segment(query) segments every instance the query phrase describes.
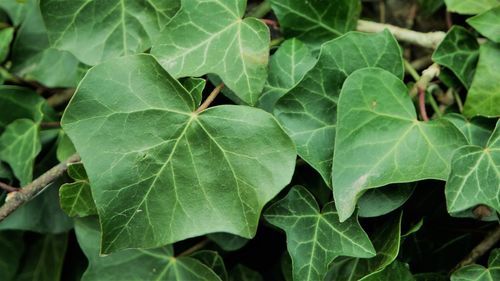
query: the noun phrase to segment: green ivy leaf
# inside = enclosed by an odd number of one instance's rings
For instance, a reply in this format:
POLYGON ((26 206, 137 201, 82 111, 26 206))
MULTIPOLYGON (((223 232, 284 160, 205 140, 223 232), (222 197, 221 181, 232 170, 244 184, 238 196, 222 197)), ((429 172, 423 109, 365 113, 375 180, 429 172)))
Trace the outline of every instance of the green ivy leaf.
POLYGON ((311 69, 315 63, 316 60, 306 45, 297 39, 293 38, 284 42, 270 59, 269 68, 269 74, 262 95, 259 100, 258 105, 261 108, 269 112, 273 111, 276 101, 292 88, 304 77, 305 73, 311 69))
POLYGON ((361 4, 359 0, 348 0, 326 1, 314 0, 310 1, 294 0, 270 0, 271 6, 278 19, 284 34, 287 38, 297 37, 304 42, 311 45, 317 50, 322 43, 332 39, 356 28, 361 8, 361 4))
POLYGON ((268 62, 270 36, 268 27, 259 20, 254 18, 248 18, 242 19, 246 4, 246 0, 214 0, 201 2, 197 0, 182 0, 182 9, 162 31, 154 45, 151 51, 167 71, 175 77, 199 76, 211 73, 218 75, 223 81, 241 100, 250 105, 255 105, 262 91, 267 75, 266 69, 268 62))
POLYGON ((216 251, 202 250, 203 251, 198 251, 189 256, 198 260, 205 265, 210 268, 213 272, 217 274, 222 281, 224 281, 228 280, 228 276, 223 259, 222 258, 216 251))
POLYGON ((89 265, 81 280, 84 281, 98 281, 121 280, 133 281, 154 280, 185 280, 218 281, 222 280, 211 269, 198 260, 191 257, 184 257, 176 258, 173 254, 173 250, 171 246, 166 246, 161 248, 142 250, 144 249, 130 249, 104 256, 99 255, 99 240, 100 234, 97 219, 92 217, 79 219, 75 220, 75 231, 79 244, 89 261, 89 265))
POLYGON ((239 264, 235 266, 231 272, 229 280, 232 281, 262 281, 264 280, 262 276, 257 272, 243 265, 239 264))
POLYGON ((4 61, 7 57, 9 53, 10 49, 10 45, 13 38, 14 32, 14 28, 6 28, 1 30, 0 31, 0 63, 4 61))
POLYGON ((59 193, 61 208, 71 217, 83 217, 97 214, 97 212, 86 173, 82 164, 78 163, 79 164, 72 164, 68 166, 68 173, 76 182, 63 184, 59 189, 59 193))
POLYGON ((413 281, 416 279, 412 275, 409 269, 407 264, 398 261, 394 261, 394 262, 383 270, 372 275, 366 276, 358 281, 413 281))
POLYGON ((446 184, 445 190, 447 202, 448 212, 452 214, 466 210, 479 204, 484 204, 490 206, 500 213, 500 197, 498 190, 500 183, 500 121, 498 121, 495 129, 485 147, 470 145, 462 147, 454 153, 451 164, 451 171, 446 184))
POLYGON ((403 205, 410 197, 413 193, 416 184, 398 184, 395 186, 390 185, 385 187, 367 190, 360 198, 357 203, 358 205, 358 217, 375 217, 387 214, 403 205))
POLYGON ((500 5, 476 16, 467 19, 467 23, 469 24, 480 33, 496 43, 500 43, 500 5))
POLYGON ((0 160, 5 161, 12 169, 14 174, 19 180, 22 186, 24 186, 31 182, 33 177, 33 170, 36 157, 41 150, 41 145, 38 130, 38 124, 28 119, 18 119, 7 126, 0 138, 0 160))
POLYGON ((24 248, 23 233, 19 231, 1 231, 0 234, 0 276, 2 277, 2 281, 13 281, 18 268, 21 264, 21 260, 24 248))
POLYGON ((7 12, 8 15, 14 26, 18 26, 24 19, 28 10, 34 2, 36 0, 3 0, 1 1, 0 2, 0 8, 7 12))
POLYGON ((51 43, 56 48, 69 51, 85 64, 95 65, 107 59, 145 51, 151 47, 152 40, 171 19, 179 7, 179 0, 113 0, 109 1, 103 0, 90 1, 82 0, 41 0, 40 7, 51 43))
POLYGON ((261 209, 271 199, 290 181, 294 169, 296 154, 291 141, 271 115, 261 110, 244 106, 221 106, 210 108, 198 114, 193 99, 183 87, 174 79, 150 55, 137 55, 109 61, 93 68, 87 74, 64 114, 62 124, 81 156, 90 180, 92 191, 100 217, 103 231, 102 249, 103 253, 131 247, 154 247, 212 232, 226 232, 249 238, 255 234, 261 209))
POLYGON ((470 87, 473 77, 479 54, 479 45, 475 36, 470 32, 464 28, 459 26, 453 26, 439 45, 431 57, 433 61, 441 65, 448 67, 459 79, 466 88, 470 87))
POLYGON ((488 262, 489 269, 477 264, 475 264, 466 266, 461 268, 453 273, 451 277, 451 281, 489 281, 500 280, 500 249, 494 249, 490 254, 488 262))
POLYGON ((479 60, 471 87, 468 93, 464 108, 464 115, 468 117, 479 115, 490 117, 500 117, 500 90, 500 80, 498 79, 498 73, 500 73, 500 44, 495 44, 491 42, 487 42, 480 46, 480 53, 479 60))
POLYGON ((337 256, 348 256, 368 258, 375 256, 375 251, 368 237, 359 224, 356 218, 352 218, 340 224, 333 202, 327 203, 321 212, 313 195, 302 186, 293 187, 286 197, 270 206, 266 211, 264 216, 268 222, 284 230, 287 235, 287 248, 292 259, 294 280, 323 280, 328 270, 330 264, 337 256))
POLYGON ((206 83, 206 80, 201 78, 194 78, 188 77, 190 78, 184 78, 180 80, 181 83, 193 98, 196 106, 200 105, 202 101, 203 91, 205 87, 206 83))
POLYGON ((249 241, 250 240, 239 236, 226 233, 214 233, 206 235, 208 238, 213 241, 220 247, 225 251, 234 251, 238 250, 246 245, 249 241))
POLYGON ((485 146, 489 139, 492 132, 489 125, 480 118, 474 118, 471 120, 466 119, 463 115, 452 113, 444 116, 444 118, 448 120, 459 129, 468 140, 469 144, 474 145, 481 146, 485 146))
POLYGON ((295 142, 299 156, 316 169, 327 183, 331 185, 331 167, 335 136, 337 103, 341 88, 348 75, 358 69, 371 66, 377 66, 388 70, 402 78, 404 74, 403 64, 400 47, 389 31, 376 34, 369 34, 353 32, 326 43, 322 47, 318 62, 293 89, 283 96, 277 103, 274 113, 287 132, 295 142))
POLYGON ((58 161, 62 162, 69 158, 72 155, 76 153, 76 151, 73 144, 67 135, 68 134, 65 134, 63 130, 60 130, 57 142, 56 156, 58 161))
POLYGON ((67 246, 68 236, 65 232, 64 234, 47 234, 42 236, 29 244, 30 246, 25 253, 25 258, 23 261, 21 268, 19 268, 19 273, 15 280, 18 281, 30 281, 34 280, 41 281, 49 281, 60 280, 67 246))
POLYGON ((383 270, 393 262, 398 255, 401 241, 401 232, 402 212, 396 216, 392 216, 389 221, 377 228, 376 231, 371 240, 377 253, 376 256, 369 259, 361 258, 348 258, 341 261, 335 260, 330 271, 332 273, 327 280, 338 280, 351 281, 358 280, 365 276, 374 275, 383 270))
POLYGON ((442 119, 419 123, 405 84, 397 77, 385 70, 377 68, 366 68, 357 71, 349 76, 345 82, 339 98, 337 135, 333 160, 333 191, 336 205, 341 221, 346 220, 353 213, 357 200, 366 190, 399 182, 410 182, 425 179, 446 179, 450 170, 450 162, 453 151, 467 143, 465 137, 449 121, 442 119))
POLYGON ((457 13, 461 14, 472 15, 481 13, 486 11, 500 4, 500 0, 445 0, 446 5, 448 11, 457 13))
POLYGON ((0 133, 2 133, 6 126, 18 119, 27 118, 37 123, 42 121, 44 115, 42 110, 45 105, 45 100, 33 91, 19 87, 13 86, 0 86, 0 112, 3 112, 0 115, 0 133))

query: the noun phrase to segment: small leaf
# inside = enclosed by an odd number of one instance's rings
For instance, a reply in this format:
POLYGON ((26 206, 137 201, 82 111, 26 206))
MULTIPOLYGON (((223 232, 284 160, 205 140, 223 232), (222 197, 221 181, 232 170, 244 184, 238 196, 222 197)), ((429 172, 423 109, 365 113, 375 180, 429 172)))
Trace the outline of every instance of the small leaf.
POLYGON ((250 240, 239 236, 226 233, 214 233, 206 235, 208 238, 213 241, 220 247, 225 251, 234 251, 238 250, 246 245, 249 241, 250 240))
POLYGON ((217 274, 222 281, 224 281, 228 280, 228 275, 222 258, 216 251, 202 250, 203 251, 198 251, 189 256, 198 260, 205 265, 210 268, 213 272, 217 274))
POLYGON ((257 272, 243 265, 239 264, 232 269, 229 280, 232 281, 262 281, 264 280, 261 275, 257 272))
POLYGON ((223 81, 241 100, 250 105, 255 105, 262 91, 267 75, 266 69, 268 61, 270 35, 267 26, 259 20, 254 18, 248 18, 242 19, 246 4, 246 0, 216 0, 210 1, 182 0, 182 9, 162 31, 150 52, 156 57, 165 69, 175 77, 199 76, 211 73, 218 75, 223 81))
POLYGON ((51 44, 58 49, 69 51, 85 64, 94 65, 111 58, 142 52, 151 47, 151 41, 170 20, 179 8, 179 0, 165 0, 161 1, 155 0, 97 0, 93 1, 79 0, 41 0, 40 6, 51 44))
POLYGON ((490 117, 500 117, 500 90, 500 81, 498 78, 498 73, 500 73, 500 44, 495 44, 491 42, 487 42, 480 46, 480 53, 479 60, 471 87, 468 93, 464 108, 464 115, 468 117, 479 115, 490 117))
POLYGON ((338 123, 333 162, 333 192, 340 219, 344 221, 353 213, 357 200, 366 190, 400 182, 410 182, 425 179, 437 179, 446 180, 450 169, 450 160, 454 150, 468 143, 465 138, 449 121, 442 119, 419 123, 405 84, 397 77, 385 70, 377 68, 366 68, 357 71, 349 76, 343 86, 338 105, 338 123))
POLYGON ((0 115, 0 134, 2 133, 6 126, 18 119, 27 118, 37 123, 42 121, 44 115, 42 109, 45 104, 45 100, 33 91, 19 87, 13 86, 0 86, 0 112, 3 112, 0 115))
POLYGON ((318 1, 318 0, 307 1, 299 0, 270 0, 272 8, 278 19, 286 38, 296 37, 306 43, 311 44, 314 48, 318 49, 322 43, 332 39, 356 28, 361 8, 361 4, 359 0, 318 1))
POLYGON ((359 224, 356 218, 352 218, 340 224, 333 202, 327 203, 321 212, 317 203, 311 193, 301 186, 296 186, 290 190, 287 196, 269 207, 264 214, 267 221, 285 231, 287 235, 287 248, 292 259, 294 280, 323 280, 328 270, 330 264, 337 256, 347 256, 368 258, 375 256, 375 251, 368 237, 359 224))
POLYGON ((292 88, 304 77, 305 73, 311 69, 315 65, 316 60, 309 50, 307 46, 297 39, 293 38, 282 43, 278 50, 271 57, 269 65, 269 72, 267 81, 264 87, 263 93, 259 100, 258 105, 261 108, 269 112, 273 111, 276 101, 292 88))
POLYGON ((469 24, 480 33, 496 43, 500 43, 500 5, 476 16, 467 19, 467 23, 469 24))
POLYGON ((35 1, 35 0, 4 0, 0 1, 0 8, 7 12, 7 15, 8 13, 10 19, 15 26, 17 26, 23 21, 26 16, 27 11, 35 1))
POLYGON ((192 96, 149 55, 137 55, 108 61, 91 69, 81 83, 77 92, 71 101, 63 117, 62 126, 73 142, 81 156, 90 180, 91 188, 101 221, 103 233, 103 252, 108 253, 122 248, 141 247, 150 248, 171 243, 211 232, 226 232, 249 238, 255 234, 261 210, 291 179, 295 164, 296 155, 292 142, 272 116, 264 111, 250 107, 229 105, 213 107, 198 114, 192 96))
POLYGON ((202 101, 202 95, 206 84, 206 80, 201 78, 194 78, 188 77, 190 78, 184 78, 180 80, 180 81, 183 86, 189 93, 193 98, 196 106, 200 105, 202 101))
POLYGON ((71 217, 83 217, 98 214, 92 196, 90 187, 87 176, 82 164, 72 164, 68 166, 68 173, 76 182, 63 184, 59 189, 59 193, 61 208, 71 217))
POLYGON ((299 156, 319 172, 327 184, 331 185, 331 167, 337 121, 336 117, 338 98, 342 85, 349 74, 360 68, 375 66, 387 69, 399 77, 403 78, 404 70, 400 47, 388 30, 375 34, 369 34, 353 32, 326 43, 322 47, 318 62, 293 89, 286 94, 277 102, 274 114, 294 141, 296 145, 299 156))
POLYGON ((439 45, 431 57, 433 61, 441 65, 448 67, 459 79, 466 88, 470 87, 473 77, 479 54, 479 45, 475 36, 463 27, 457 26, 453 26, 439 45))
POLYGON ((41 149, 41 145, 38 130, 38 125, 29 119, 18 119, 7 126, 0 138, 0 160, 5 161, 12 169, 14 174, 19 180, 22 186, 24 186, 31 182, 33 177, 33 170, 36 156, 37 156, 41 149))
POLYGON ((466 266, 461 268, 453 273, 451 277, 451 281, 492 281, 500 279, 500 249, 494 249, 490 254, 488 262, 489 269, 477 264, 475 264, 466 266))
POLYGON ((413 281, 416 279, 412 275, 409 269, 407 264, 398 261, 394 261, 394 262, 383 270, 372 275, 366 276, 358 281, 413 281))
POLYGON ((10 45, 13 38, 14 32, 14 28, 6 28, 0 30, 0 63, 4 61, 7 57, 9 53, 10 49, 10 45))
POLYGON ((500 4, 500 0, 445 0, 446 5, 448 11, 457 13, 461 14, 472 15, 481 13, 486 11, 500 4))
POLYGON ((410 197, 413 193, 416 184, 398 184, 394 186, 390 185, 385 187, 367 190, 360 198, 358 202, 358 217, 375 217, 387 214, 403 205, 410 197))
POLYGON ((470 121, 462 115, 454 113, 444 115, 444 118, 448 120, 459 129, 468 140, 469 144, 474 145, 481 146, 485 146, 492 132, 492 127, 481 118, 474 118, 470 121))
POLYGON ((500 185, 500 121, 497 121, 496 127, 485 147, 470 145, 462 147, 454 153, 451 164, 451 169, 445 189, 447 204, 449 213, 453 214, 461 212, 480 204, 484 204, 490 206, 500 213, 500 196, 498 192, 500 185))
POLYGON ((171 246, 153 249, 130 249, 104 256, 99 256, 99 240, 100 234, 97 219, 90 216, 89 218, 77 219, 75 223, 75 230, 78 242, 89 262, 89 266, 82 277, 81 281, 98 281, 121 280, 133 281, 156 280, 188 280, 211 281, 222 281, 211 269, 195 258, 189 257, 185 257, 177 258, 173 256, 173 251, 171 246))
POLYGON ((57 159, 61 162, 65 161, 67 159, 72 155, 76 153, 76 151, 73 144, 67 135, 68 134, 65 134, 63 130, 60 130, 57 142, 57 146, 56 153, 57 159))

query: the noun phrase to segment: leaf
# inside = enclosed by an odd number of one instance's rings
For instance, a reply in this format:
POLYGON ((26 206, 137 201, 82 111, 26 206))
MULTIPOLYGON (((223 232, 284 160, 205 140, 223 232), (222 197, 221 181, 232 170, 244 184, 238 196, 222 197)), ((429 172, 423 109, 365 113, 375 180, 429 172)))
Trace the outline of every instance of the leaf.
POLYGON ((26 15, 27 11, 32 4, 34 0, 3 0, 1 1, 0 2, 0 9, 2 9, 6 11, 10 18, 14 26, 18 26, 24 19, 26 15))
POLYGON ((480 33, 496 43, 500 43, 500 5, 473 17, 467 19, 467 23, 476 29, 480 33))
POLYGON ((45 100, 34 92, 30 90, 15 86, 0 86, 0 112, 3 112, 0 115, 0 134, 2 133, 6 126, 18 119, 23 118, 27 118, 32 120, 36 123, 41 122, 44 116, 42 109, 45 104, 45 100))
POLYGON ((231 272, 229 281, 262 281, 264 280, 261 275, 257 272, 243 265, 239 264, 235 266, 231 272))
POLYGON ((72 155, 76 153, 76 151, 73 144, 67 135, 68 134, 65 134, 63 130, 60 130, 59 135, 57 141, 57 146, 56 153, 57 159, 61 162, 65 161, 67 159, 72 155))
POLYGON ((368 258, 375 256, 375 251, 368 237, 359 224, 356 218, 352 218, 343 223, 339 223, 339 219, 333 203, 331 202, 324 206, 321 212, 317 203, 311 193, 301 186, 296 186, 291 189, 287 196, 269 207, 266 211, 264 216, 267 221, 285 231, 287 236, 287 248, 292 259, 294 280, 323 280, 328 270, 330 264, 337 256, 347 256, 368 258))
POLYGON ((459 79, 466 88, 470 87, 474 74, 479 54, 479 45, 475 36, 463 27, 457 26, 453 26, 434 52, 432 56, 433 61, 441 65, 448 67, 459 79))
POLYGON ((449 214, 454 214, 463 211, 480 204, 484 204, 490 206, 500 213, 500 197, 498 190, 500 183, 500 121, 497 121, 496 127, 485 147, 473 145, 464 146, 454 152, 451 164, 451 170, 446 184, 445 191, 448 210, 449 214))
POLYGON ((259 20, 254 18, 242 18, 245 8, 246 0, 213 0, 200 2, 196 0, 182 0, 182 9, 162 31, 150 52, 156 57, 165 69, 175 77, 199 76, 211 73, 218 75, 229 89, 233 91, 241 100, 250 105, 255 105, 260 95, 267 76, 267 69, 270 38, 268 27, 259 20), (213 24, 215 19, 218 24, 213 24))
POLYGON ((33 177, 33 169, 36 157, 41 150, 41 145, 38 130, 39 125, 28 119, 18 119, 7 126, 0 138, 0 160, 5 161, 12 169, 14 174, 19 180, 22 186, 24 186, 31 182, 33 177))
POLYGON ((454 150, 468 143, 465 138, 449 121, 442 119, 426 122, 419 122, 405 84, 397 77, 385 70, 377 68, 364 68, 350 75, 344 83, 338 106, 338 122, 333 163, 333 193, 341 221, 346 220, 353 212, 358 198, 368 189, 384 186, 391 183, 410 182, 425 179, 437 179, 446 180, 450 169, 450 160, 454 150))
POLYGON ((0 234, 0 275, 3 281, 10 281, 14 280, 15 275, 18 270, 18 268, 21 264, 21 260, 24 248, 23 236, 23 232, 13 231, 1 231, 0 234))
POLYGON ((152 44, 152 40, 171 19, 179 7, 179 0, 160 1, 156 0, 98 0, 94 1, 80 0, 41 0, 40 7, 52 46, 58 49, 69 51, 85 64, 94 65, 111 58, 142 52, 150 48, 152 44))
POLYGON ((35 80, 48 87, 76 87, 79 79, 83 76, 79 71, 79 62, 71 53, 64 51, 51 48, 48 39, 47 31, 38 5, 38 1, 30 0, 26 5, 27 14, 25 19, 16 34, 11 57, 13 65, 11 71, 15 74, 27 80, 35 80))
POLYGON ((490 117, 500 117, 500 107, 498 106, 500 103, 500 81, 497 77, 497 74, 500 73, 500 45, 490 42, 480 45, 480 53, 479 60, 471 87, 468 93, 464 108, 464 115, 468 117, 479 115, 490 117))
POLYGON ((6 28, 0 30, 0 63, 4 61, 7 57, 9 53, 10 49, 10 45, 13 38, 14 30, 14 28, 6 28))
POLYGON ((133 281, 156 280, 183 280, 220 281, 221 279, 208 267, 198 260, 191 257, 183 257, 177 258, 173 256, 173 251, 171 246, 153 249, 131 249, 103 256, 99 256, 99 240, 100 234, 97 219, 92 217, 81 219, 75 220, 75 231, 79 244, 89 261, 89 265, 81 280, 84 281, 98 281, 121 280, 133 281))
POLYGON ((278 19, 283 32, 286 38, 296 37, 314 48, 318 49, 322 43, 341 35, 356 28, 361 8, 361 4, 359 0, 348 0, 326 1, 314 0, 310 1, 292 0, 270 0, 271 6, 278 19))
POLYGON ((461 14, 472 15, 481 13, 486 11, 500 4, 500 1, 496 0, 445 0, 446 5, 448 11, 457 13, 461 14))
POLYGON ((395 261, 390 265, 383 270, 372 275, 366 277, 359 280, 361 281, 413 281, 416 279, 412 275, 408 268, 407 264, 397 261, 395 261))
POLYGON ((196 106, 200 105, 202 101, 202 95, 206 84, 206 80, 204 79, 198 78, 194 78, 188 77, 190 78, 184 78, 180 80, 180 81, 183 86, 189 93, 193 98, 196 106))
POLYGON ((488 262, 489 269, 477 264, 474 264, 463 267, 456 271, 451 275, 451 281, 492 281, 500 279, 500 249, 494 249, 490 254, 488 262))
POLYGON ((376 228, 376 231, 371 240, 377 253, 376 256, 368 259, 364 258, 348 258, 342 261, 337 260, 332 263, 331 274, 327 280, 340 280, 349 281, 362 279, 364 276, 375 275, 391 264, 395 260, 398 255, 401 241, 401 233, 402 213, 400 213, 396 216, 392 216, 389 221, 376 228))
POLYGON ((255 234, 261 209, 271 199, 290 181, 294 169, 296 156, 293 144, 271 115, 261 110, 244 106, 223 106, 213 107, 198 114, 193 99, 183 87, 175 80, 150 55, 137 55, 109 61, 93 68, 87 74, 69 105, 62 119, 62 126, 73 142, 82 159, 89 177, 92 191, 101 221, 103 233, 102 252, 107 253, 123 248, 140 247, 149 248, 163 245, 211 232, 226 232, 249 238, 255 234))
POLYGON ((68 166, 68 173, 76 182, 63 184, 59 190, 59 194, 61 207, 69 217, 83 217, 91 215, 96 215, 97 213, 96 207, 92 197, 91 189, 89 184, 88 179, 82 164, 72 164, 68 166))
POLYGON ((228 275, 222 258, 216 251, 202 250, 203 251, 198 251, 189 256, 195 258, 208 267, 215 273, 219 276, 220 279, 224 281, 228 279, 228 275))
POLYGON ((293 89, 283 96, 277 103, 274 113, 287 132, 295 142, 299 156, 319 172, 327 184, 331 185, 331 167, 337 118, 336 116, 338 99, 342 85, 349 74, 358 69, 371 66, 377 66, 388 70, 402 78, 404 71, 400 47, 388 30, 377 34, 368 34, 353 32, 326 43, 322 47, 318 62, 293 89))
POLYGON ((65 233, 56 235, 50 234, 45 235, 30 243, 25 255, 22 265, 17 276, 16 281, 30 281, 34 280, 41 281, 49 281, 60 280, 63 267, 64 258, 66 253, 68 235, 65 233))
POLYGON ((226 233, 212 233, 207 235, 208 238, 213 241, 220 247, 225 251, 234 251, 238 250, 246 245, 249 241, 250 240, 239 236, 226 233))
POLYGON ((484 119, 480 118, 474 118, 471 120, 466 119, 463 115, 452 113, 444 116, 444 118, 451 122, 456 127, 461 131, 471 145, 485 146, 492 132, 492 129, 489 125, 484 119))
POLYGON ((358 217, 375 217, 384 215, 402 206, 410 197, 413 193, 415 186, 414 184, 399 184, 394 186, 389 185, 389 186, 376 189, 367 190, 360 198, 357 203, 358 205, 358 217))
POLYGON ((307 46, 297 39, 293 38, 282 43, 278 50, 271 57, 269 65, 269 74, 262 94, 257 105, 261 108, 269 112, 273 111, 276 101, 292 88, 304 77, 305 73, 313 67, 316 61, 315 57, 311 53, 307 46))

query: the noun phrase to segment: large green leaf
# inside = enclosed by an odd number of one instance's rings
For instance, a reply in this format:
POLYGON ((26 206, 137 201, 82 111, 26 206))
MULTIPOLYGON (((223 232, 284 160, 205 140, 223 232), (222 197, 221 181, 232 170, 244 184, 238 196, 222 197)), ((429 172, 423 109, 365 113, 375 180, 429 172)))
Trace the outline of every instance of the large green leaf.
POLYGON ((490 117, 500 117, 500 79, 498 79, 498 73, 500 73, 500 44, 495 44, 491 42, 487 42, 480 46, 480 55, 475 75, 464 106, 464 115, 471 117, 476 115, 480 115, 490 117))
POLYGON ((481 14, 475 16, 471 18, 467 19, 467 23, 473 27, 483 35, 487 37, 491 40, 497 43, 500 43, 500 5, 487 11, 481 14))
POLYGON ((23 252, 24 248, 23 233, 19 231, 0 231, 0 276, 2 277, 2 281, 12 281, 21 263, 21 259, 23 252))
POLYGON ((66 253, 68 234, 61 234, 55 235, 51 234, 47 234, 30 243, 29 247, 25 253, 25 258, 19 271, 16 281, 31 281, 35 280, 40 281, 49 281, 60 280, 63 267, 64 258, 66 253))
POLYGON ((409 269, 407 264, 398 261, 394 261, 394 262, 383 270, 379 272, 366 276, 358 281, 413 281, 416 279, 412 275, 409 269))
POLYGON ((459 79, 466 88, 470 87, 473 77, 479 54, 479 45, 475 36, 470 32, 464 28, 459 26, 453 26, 439 45, 432 56, 433 61, 441 65, 448 67, 459 79))
POLYGON ((377 227, 376 231, 371 240, 376 251, 376 256, 369 259, 357 258, 349 258, 339 261, 340 260, 335 260, 330 270, 332 274, 329 276, 328 280, 336 280, 351 281, 358 280, 364 276, 376 274, 376 273, 381 271, 392 263, 398 255, 401 241, 401 232, 402 212, 400 214, 393 216, 381 226, 377 227))
POLYGON ((331 167, 335 136, 337 103, 341 88, 348 75, 358 69, 371 66, 381 67, 390 71, 399 77, 403 77, 404 71, 400 48, 397 42, 389 31, 376 34, 368 34, 353 32, 324 44, 317 64, 305 75, 301 82, 279 100, 276 105, 274 113, 285 129, 295 142, 299 156, 307 162, 319 172, 325 181, 330 185, 331 181, 331 167))
POLYGON ((304 77, 305 73, 312 68, 316 60, 306 45, 297 39, 296 38, 285 41, 271 58, 269 65, 269 74, 262 95, 259 100, 258 106, 272 113, 276 101, 292 88, 304 77))
POLYGON ((451 281, 493 281, 500 280, 500 249, 494 249, 489 256, 488 265, 489 268, 486 268, 480 265, 476 264, 466 266, 461 268, 453 273, 451 277, 451 281))
POLYGON ((96 0, 92 1, 84 0, 41 0, 40 6, 51 44, 59 49, 69 51, 85 64, 94 65, 110 58, 142 52, 151 47, 152 40, 169 21, 179 8, 179 0, 96 0))
POLYGON ((451 164, 451 171, 449 175, 445 190, 448 210, 451 214, 458 213, 480 204, 484 204, 490 206, 500 213, 500 195, 498 191, 500 184, 500 121, 499 121, 486 146, 482 147, 474 145, 463 146, 454 153, 451 164))
POLYGON ((470 15, 471 14, 478 14, 486 11, 500 4, 500 0, 445 0, 448 11, 457 13, 470 15))
POLYGON ((31 182, 33 177, 33 170, 36 157, 41 150, 41 146, 38 129, 38 124, 28 119, 18 119, 7 126, 0 138, 0 160, 5 161, 12 169, 15 176, 19 179, 21 186, 24 186, 31 182))
POLYGON ((3 112, 0 115, 0 134, 4 130, 6 126, 18 119, 23 118, 27 118, 32 120, 37 123, 42 121, 44 115, 42 109, 45 105, 45 100, 34 92, 30 90, 14 86, 0 86, 0 112, 3 112))
POLYGON ((63 184, 59 189, 59 193, 61 208, 71 217, 77 216, 82 217, 98 214, 92 196, 90 187, 87 176, 82 164, 78 163, 76 164, 72 164, 68 166, 68 173, 76 182, 63 184))
POLYGON ((368 237, 359 224, 356 218, 352 218, 340 224, 333 202, 328 203, 321 211, 313 195, 302 186, 295 186, 285 198, 273 204, 265 213, 266 220, 285 231, 287 235, 287 248, 292 259, 294 280, 323 280, 328 270, 330 264, 337 256, 347 256, 368 258, 375 256, 375 251, 368 237))
POLYGON ((291 141, 271 115, 259 109, 243 106, 217 106, 197 114, 195 101, 182 86, 174 79, 150 55, 137 55, 109 61, 91 69, 84 79, 63 116, 62 124, 81 156, 90 180, 92 191, 100 217, 103 231, 102 252, 107 253, 121 248, 159 246, 210 232, 226 232, 249 238, 255 234, 261 209, 272 198, 290 181, 294 169, 296 153, 291 141))
POLYGON ((366 68, 357 71, 349 76, 343 86, 338 105, 338 122, 333 163, 333 190, 336 206, 342 222, 353 213, 357 200, 366 190, 399 182, 410 182, 425 179, 437 179, 446 180, 450 169, 450 161, 454 150, 468 143, 463 134, 444 118, 423 123, 417 120, 415 109, 407 92, 406 85, 397 77, 385 70, 378 68, 366 68))
POLYGON ((361 4, 359 0, 341 0, 333 1, 313 0, 309 1, 297 0, 270 0, 271 5, 274 12, 278 18, 280 25, 286 38, 296 37, 317 49, 324 42, 341 35, 356 28, 361 8, 361 4))
POLYGON ((79 244, 89 261, 89 265, 81 280, 84 281, 98 281, 121 280, 134 281, 157 280, 188 280, 211 281, 218 281, 222 280, 207 266, 198 260, 191 257, 182 257, 178 258, 173 255, 173 250, 171 246, 166 246, 161 248, 142 250, 144 249, 130 249, 104 256, 99 255, 99 242, 100 234, 97 219, 90 216, 89 218, 77 219, 75 223, 75 230, 79 244))
POLYGON ((444 116, 444 118, 448 120, 454 124, 464 135, 467 139, 470 145, 474 145, 481 146, 485 146, 488 141, 492 131, 489 125, 485 121, 484 123, 484 118, 478 117, 471 120, 466 119, 463 115, 452 113, 444 116))
POLYGON ((192 0, 182 0, 182 9, 162 31, 150 52, 159 59, 159 61, 174 77, 199 76, 211 73, 218 75, 226 85, 230 89, 244 102, 251 105, 256 104, 264 85, 267 75, 266 69, 268 61, 269 47, 269 30, 266 25, 259 20, 254 18, 241 19, 245 11, 246 0, 210 0, 206 1, 192 0))

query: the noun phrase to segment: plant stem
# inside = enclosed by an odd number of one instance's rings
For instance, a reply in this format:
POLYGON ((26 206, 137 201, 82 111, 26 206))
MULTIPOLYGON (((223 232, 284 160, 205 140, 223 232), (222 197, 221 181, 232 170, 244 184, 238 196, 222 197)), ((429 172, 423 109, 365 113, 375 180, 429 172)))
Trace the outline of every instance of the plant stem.
POLYGON ((247 16, 248 17, 262 18, 263 17, 271 11, 271 6, 269 1, 265 0, 262 2, 248 13, 247 16))
POLYGON ((431 92, 428 96, 428 99, 430 104, 433 109, 435 114, 439 117, 442 117, 442 113, 440 108, 431 92))
POLYGON ((422 74, 419 79, 415 84, 413 88, 410 92, 410 97, 414 98, 418 93, 418 89, 421 88, 425 91, 429 85, 432 80, 437 76, 439 75, 440 69, 439 65, 438 65, 434 63, 422 72, 422 74))
POLYGON ((405 59, 403 61, 406 72, 410 74, 413 78, 416 81, 420 80, 420 76, 417 72, 415 68, 405 59))
POLYGON ((423 121, 429 121, 425 106, 425 96, 426 92, 424 88, 418 87, 417 86, 418 92, 419 104, 420 114, 422 118, 423 121))
POLYGON ((206 99, 199 107, 195 112, 195 113, 199 113, 207 108, 214 100, 224 86, 224 83, 221 83, 212 91, 206 99))
POLYGON ((47 129, 60 128, 61 126, 60 122, 42 122, 40 125, 41 128, 43 129, 47 129))
POLYGON ((44 191, 47 186, 62 175, 64 174, 67 169, 68 164, 80 161, 80 158, 78 154, 74 154, 65 161, 60 163, 49 170, 33 181, 29 184, 17 191, 9 193, 4 204, 0 208, 0 221, 2 221, 10 214, 37 195, 44 191))
POLYGON ((20 189, 9 185, 2 182, 0 182, 0 189, 2 189, 8 192, 14 192, 19 190, 20 189))
POLYGON ((285 39, 283 37, 279 37, 281 38, 278 38, 271 40, 270 44, 270 48, 273 48, 279 46, 285 39))
POLYGON ((453 89, 450 88, 451 92, 452 90, 453 95, 458 107, 460 113, 464 112, 463 111, 463 103, 458 93, 458 92, 453 89))
POLYGON ((57 107, 59 106, 67 103, 75 93, 75 89, 69 88, 71 89, 65 89, 57 92, 48 98, 47 97, 47 102, 49 106, 53 107, 57 107))
POLYGON ((182 252, 178 255, 176 257, 188 256, 189 255, 201 249, 207 245, 210 241, 209 239, 205 238, 206 239, 202 240, 196 244, 186 250, 182 252))
POLYGON ((357 31, 370 32, 380 32, 386 29, 388 29, 398 40, 409 43, 428 48, 436 48, 439 44, 444 38, 447 33, 440 31, 424 33, 402 28, 392 25, 379 23, 368 21, 362 20, 358 20, 357 31))

